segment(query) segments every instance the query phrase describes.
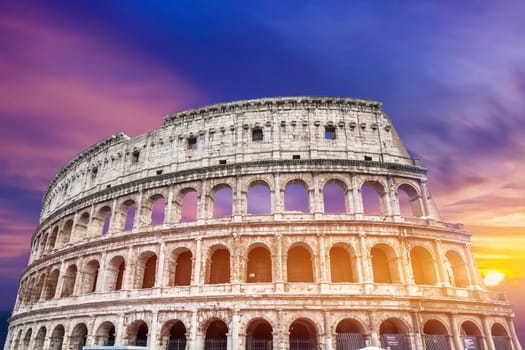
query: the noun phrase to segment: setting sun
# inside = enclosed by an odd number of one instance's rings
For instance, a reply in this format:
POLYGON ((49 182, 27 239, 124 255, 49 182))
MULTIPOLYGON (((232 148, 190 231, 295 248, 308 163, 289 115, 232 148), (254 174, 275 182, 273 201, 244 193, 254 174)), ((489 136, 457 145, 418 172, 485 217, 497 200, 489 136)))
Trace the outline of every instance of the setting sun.
POLYGON ((503 280, 505 277, 505 275, 499 272, 493 270, 489 270, 486 275, 484 279, 484 281, 487 286, 496 286, 500 284, 503 280))

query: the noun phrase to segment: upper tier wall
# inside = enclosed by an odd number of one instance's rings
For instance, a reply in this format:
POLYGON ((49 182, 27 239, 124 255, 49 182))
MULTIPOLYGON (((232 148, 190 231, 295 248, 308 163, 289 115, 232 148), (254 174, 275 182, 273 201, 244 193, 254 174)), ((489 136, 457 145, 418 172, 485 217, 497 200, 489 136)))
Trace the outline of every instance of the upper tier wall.
POLYGON ((315 159, 350 159, 418 166, 417 162, 409 156, 388 117, 381 109, 381 102, 344 98, 296 97, 260 99, 213 105, 165 116, 163 127, 133 138, 120 133, 101 141, 83 152, 65 165, 52 180, 43 199, 41 222, 56 210, 61 208, 80 198, 112 186, 159 174, 223 164, 268 160, 315 159))

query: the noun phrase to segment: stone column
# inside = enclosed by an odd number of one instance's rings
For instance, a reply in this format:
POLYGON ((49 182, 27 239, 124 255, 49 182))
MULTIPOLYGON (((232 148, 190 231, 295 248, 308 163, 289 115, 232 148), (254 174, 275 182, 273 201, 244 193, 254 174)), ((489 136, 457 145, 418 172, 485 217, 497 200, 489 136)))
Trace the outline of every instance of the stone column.
POLYGON ((274 261, 274 265, 275 263, 273 278, 275 278, 276 291, 282 292, 284 289, 284 280, 283 276, 284 272, 283 264, 282 241, 282 234, 275 234, 276 248, 277 252, 274 261))
POLYGON ((165 247, 165 241, 163 240, 160 244, 159 250, 158 261, 158 273, 156 273, 154 287, 158 287, 163 288, 166 284, 165 272, 166 268, 165 247))
POLYGON ((513 313, 511 317, 507 317, 506 319, 507 327, 510 332, 510 336, 509 334, 512 344, 513 350, 520 350, 522 349, 517 336, 513 322, 512 316, 514 318, 514 314, 513 313))
MULTIPOLYGON (((240 310, 237 309, 233 310, 233 312, 230 334, 231 334, 231 349, 234 350, 240 349, 239 334, 239 328, 240 318, 239 311, 240 310)), ((230 345, 230 342, 228 342, 228 345, 230 345)), ((230 346, 227 347, 230 348, 230 346)))
POLYGON ((115 344, 118 345, 128 345, 123 343, 127 337, 126 333, 125 320, 125 314, 120 314, 119 317, 115 330, 115 344))
POLYGON ((395 185, 392 178, 391 177, 387 177, 387 189, 385 189, 388 196, 386 197, 388 205, 388 211, 389 211, 387 215, 396 216, 401 216, 401 212, 399 202, 398 194, 396 190, 395 189, 395 185))
POLYGON ((369 256, 369 251, 366 246, 365 235, 366 234, 360 233, 359 236, 359 246, 361 252, 360 254, 362 258, 362 265, 363 269, 362 272, 362 276, 363 278, 361 282, 370 284, 373 283, 373 273, 372 269, 371 260, 369 256))
POLYGON ((449 314, 450 329, 452 330, 453 334, 453 338, 454 348, 460 350, 464 348, 462 340, 460 336, 460 330, 458 327, 457 318, 455 314, 449 314))
POLYGON ((200 237, 195 239, 196 243, 196 246, 194 260, 194 269, 193 280, 192 284, 198 286, 202 283, 203 283, 204 279, 201 279, 201 272, 202 258, 201 247, 202 243, 200 237))
POLYGON ((199 194, 198 193, 197 206, 197 220, 198 224, 203 224, 205 220, 209 217, 211 217, 210 213, 213 211, 206 207, 209 205, 208 196, 207 180, 202 180, 201 183, 201 190, 199 194))
POLYGON ((156 310, 152 310, 151 319, 151 328, 149 329, 148 342, 148 346, 152 349, 157 349, 161 344, 161 342, 160 335, 156 334, 158 333, 158 310, 154 309, 156 310))
POLYGON ((127 251, 127 253, 125 263, 125 269, 122 283, 122 287, 121 290, 128 290, 133 289, 135 288, 134 283, 134 275, 136 267, 136 260, 133 256, 133 247, 129 247, 127 251))
POLYGON ((428 191, 426 184, 426 179, 420 181, 420 187, 422 196, 421 200, 422 204, 422 211, 423 217, 431 217, 428 199, 430 197, 428 191))
POLYGON ((62 294, 63 287, 64 281, 64 277, 66 272, 66 268, 63 260, 62 259, 61 264, 59 271, 59 277, 58 277, 56 289, 55 294, 53 297, 54 298, 60 298, 62 294))
POLYGON ((419 315, 417 312, 412 312, 411 315, 413 326, 414 331, 413 333, 414 337, 415 349, 424 349, 422 336, 421 335, 421 331, 422 329, 420 320, 419 315))
POLYGON ((369 326, 370 332, 370 336, 371 346, 380 347, 381 345, 379 337, 379 333, 374 321, 374 315, 372 311, 367 311, 369 326))
POLYGON ((107 271, 106 266, 107 253, 104 251, 101 256, 100 262, 99 265, 99 270, 98 274, 95 288, 95 292, 101 292, 105 290, 106 275, 107 271))
MULTIPOLYGON (((124 227, 119 227, 120 225, 120 219, 123 214, 118 210, 117 209, 117 199, 113 199, 112 204, 111 214, 110 221, 107 234, 113 234, 114 232, 123 231, 124 227)), ((105 218, 102 218, 103 223, 102 224, 103 226, 105 218)), ((124 218, 123 222, 125 222, 125 216, 124 218)))
POLYGON ((443 254, 441 243, 441 240, 435 240, 434 243, 436 258, 436 262, 438 274, 438 285, 443 286, 450 286, 447 273, 446 271, 445 262, 444 264, 445 257, 443 254))
POLYGON ((495 347, 493 340, 488 318, 486 316, 482 316, 481 318, 483 330, 484 335, 485 345, 484 349, 489 350, 496 350, 495 347))
POLYGON ((197 334, 198 332, 198 323, 197 318, 198 310, 194 310, 192 313, 191 319, 191 323, 189 333, 190 331, 190 336, 188 340, 187 348, 190 350, 195 350, 203 348, 202 340, 199 334, 197 334))
MULTIPOLYGON (((313 187, 313 196, 309 196, 309 200, 311 200, 310 207, 310 212, 315 214, 324 212, 324 202, 322 197, 321 199, 321 192, 319 186, 319 181, 318 174, 314 173, 312 177, 313 187)), ((312 192, 308 190, 309 194, 312 192)))
POLYGON ((149 213, 149 217, 146 217, 145 214, 146 210, 145 209, 146 205, 149 204, 147 198, 144 202, 144 197, 143 190, 141 189, 138 194, 138 196, 136 204, 136 210, 134 219, 133 228, 139 228, 146 227, 151 224, 151 215, 152 211, 150 209, 149 213))
POLYGON ((406 234, 407 233, 403 232, 403 236, 399 238, 399 242, 401 249, 401 256, 396 263, 397 266, 401 265, 400 271, 400 275, 401 283, 408 284, 415 284, 412 272, 410 254, 407 248, 407 243, 405 239, 406 234))
POLYGON ((469 275, 469 279, 472 287, 481 288, 482 282, 481 284, 479 272, 476 266, 475 265, 474 259, 471 253, 471 244, 470 242, 466 244, 465 249, 467 262, 466 263, 468 268, 467 271, 469 275))
POLYGON ((165 206, 164 211, 164 223, 168 224, 175 223, 176 221, 176 213, 174 212, 173 205, 173 199, 174 195, 173 191, 173 187, 170 187, 168 193, 168 198, 166 198, 165 206))
POLYGON ((279 214, 279 215, 284 211, 283 200, 283 194, 280 188, 280 178, 279 173, 274 173, 274 186, 273 201, 274 199, 273 206, 273 213, 275 214, 279 214))
POLYGON ((358 186, 358 182, 356 177, 352 175, 351 179, 352 189, 352 197, 354 205, 353 204, 354 209, 354 213, 356 216, 356 218, 360 218, 363 213, 363 205, 361 193, 360 189, 358 186))
POLYGON ((332 337, 331 318, 330 314, 327 310, 323 313, 324 321, 324 338, 325 350, 332 350, 332 337))

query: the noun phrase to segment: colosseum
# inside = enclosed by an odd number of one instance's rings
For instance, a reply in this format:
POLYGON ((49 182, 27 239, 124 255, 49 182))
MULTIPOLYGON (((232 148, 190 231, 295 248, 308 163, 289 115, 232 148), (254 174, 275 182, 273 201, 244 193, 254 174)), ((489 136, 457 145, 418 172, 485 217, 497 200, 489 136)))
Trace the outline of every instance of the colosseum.
POLYGON ((514 328, 512 308, 503 294, 486 290, 471 254, 471 236, 461 225, 442 222, 427 188, 427 171, 408 153, 380 102, 348 98, 312 97, 291 97, 248 100, 202 107, 165 116, 162 127, 133 138, 118 132, 78 154, 54 176, 43 198, 40 222, 32 237, 29 264, 20 277, 20 286, 4 349, 149 349, 346 350, 372 346, 395 350, 521 350, 514 328))

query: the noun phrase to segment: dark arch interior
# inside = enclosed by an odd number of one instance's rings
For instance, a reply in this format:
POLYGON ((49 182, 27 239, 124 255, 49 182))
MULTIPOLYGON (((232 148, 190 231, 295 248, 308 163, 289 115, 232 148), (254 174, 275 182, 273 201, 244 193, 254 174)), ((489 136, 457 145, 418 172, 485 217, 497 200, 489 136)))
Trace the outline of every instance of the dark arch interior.
POLYGON ((333 247, 330 251, 330 260, 331 276, 332 282, 336 283, 341 282, 352 282, 353 280, 351 264, 350 260, 350 256, 345 248, 339 247, 333 247))
POLYGON ((147 344, 148 332, 148 328, 146 324, 145 323, 141 323, 139 327, 138 327, 135 344, 137 346, 146 346, 147 344))
POLYGON ((211 323, 208 327, 206 331, 206 338, 222 339, 226 340, 227 336, 228 328, 226 324, 223 321, 217 320, 211 323))
POLYGON ((430 320, 425 323, 424 328, 423 330, 424 334, 439 334, 443 335, 448 333, 444 325, 440 322, 436 320, 430 320))
POLYGON ((290 249, 288 253, 287 270, 288 268, 288 282, 313 282, 313 273, 311 257, 309 252, 305 248, 301 247, 295 247, 290 249))
POLYGON ((178 286, 191 285, 192 261, 192 255, 190 251, 185 251, 178 256, 176 262, 175 274, 175 278, 174 285, 178 286))
POLYGON ((269 251, 265 248, 261 247, 253 248, 248 255, 247 270, 247 282, 272 282, 272 272, 271 259, 269 251))
POLYGON ((380 333, 383 334, 399 334, 403 333, 401 329, 397 324, 398 323, 390 319, 388 319, 381 324, 380 329, 380 333))
POLYGON ((361 327, 357 321, 352 319, 345 319, 338 323, 338 324, 336 328, 336 333, 362 333, 362 331, 361 327))
POLYGON ((297 320, 292 323, 289 329, 289 336, 290 350, 312 350, 317 348, 317 338, 315 329, 309 322, 302 320, 297 320))

